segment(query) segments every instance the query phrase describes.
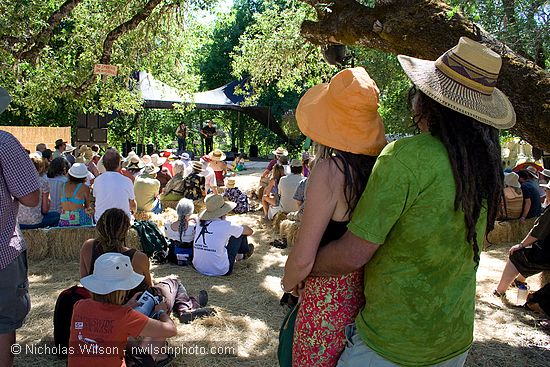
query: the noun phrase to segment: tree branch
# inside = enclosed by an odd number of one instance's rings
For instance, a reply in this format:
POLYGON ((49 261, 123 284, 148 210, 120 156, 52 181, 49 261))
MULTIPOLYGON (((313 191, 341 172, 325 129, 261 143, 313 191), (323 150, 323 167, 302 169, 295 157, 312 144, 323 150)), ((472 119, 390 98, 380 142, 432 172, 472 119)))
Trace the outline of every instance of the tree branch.
MULTIPOLYGON (((465 36, 485 44, 501 55, 503 63, 497 86, 510 98, 517 115, 517 123, 513 130, 534 145, 550 152, 550 73, 524 58, 493 37, 477 25, 467 20, 460 14, 455 14, 450 18, 451 7, 441 1, 433 0, 405 0, 387 1, 372 8, 366 7, 353 0, 339 0, 331 4, 326 4, 327 9, 317 22, 303 21, 301 33, 309 42, 321 45, 336 43, 364 46, 395 54, 404 54, 428 60, 434 60, 447 50, 455 45, 461 36, 465 36)), ((307 3, 320 3, 320 1, 303 1, 307 3)))
MULTIPOLYGON (((123 35, 137 28, 141 22, 148 18, 156 7, 163 0, 150 0, 145 5, 141 11, 136 14, 129 20, 116 27, 116 28, 110 31, 103 42, 103 49, 100 61, 101 64, 109 64, 111 60, 113 46, 116 40, 117 40, 123 35)), ((78 97, 84 94, 89 87, 94 83, 96 79, 95 75, 90 74, 86 80, 78 87, 74 88, 74 87, 65 88, 65 91, 73 94, 78 97)))
POLYGON ((60 7, 60 8, 51 15, 46 23, 46 26, 32 39, 27 43, 26 50, 22 52, 18 59, 22 60, 26 60, 33 64, 35 64, 39 54, 45 46, 49 43, 54 30, 72 11, 82 0, 66 0, 60 7))

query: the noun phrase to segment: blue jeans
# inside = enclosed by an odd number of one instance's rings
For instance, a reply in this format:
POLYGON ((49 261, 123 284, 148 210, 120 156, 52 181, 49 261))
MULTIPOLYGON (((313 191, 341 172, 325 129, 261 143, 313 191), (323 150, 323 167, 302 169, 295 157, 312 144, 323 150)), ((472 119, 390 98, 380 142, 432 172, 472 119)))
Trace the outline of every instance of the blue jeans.
POLYGON ((229 271, 224 275, 231 275, 235 261, 237 254, 247 254, 250 250, 247 239, 248 236, 242 235, 238 237, 231 236, 226 247, 228 255, 229 263, 229 271))
POLYGON ((180 155, 186 151, 186 138, 182 137, 178 137, 177 142, 178 142, 178 146, 177 155, 180 155))
MULTIPOLYGON (((358 334, 356 329, 355 324, 349 324, 346 328, 345 332, 347 341, 346 347, 341 355, 336 367, 397 367, 399 366, 383 358, 367 346, 364 343, 358 334)), ((430 366, 432 367, 462 367, 464 364, 469 351, 467 351, 459 355, 446 361, 430 366)))
POLYGON ((156 214, 161 214, 162 212, 162 204, 159 198, 156 198, 153 204, 153 209, 152 207, 151 212, 155 213, 156 214))
POLYGON ((20 229, 33 229, 50 227, 54 227, 58 226, 59 221, 60 217, 60 212, 50 211, 44 215, 42 220, 41 222, 37 224, 31 225, 20 224, 20 229))

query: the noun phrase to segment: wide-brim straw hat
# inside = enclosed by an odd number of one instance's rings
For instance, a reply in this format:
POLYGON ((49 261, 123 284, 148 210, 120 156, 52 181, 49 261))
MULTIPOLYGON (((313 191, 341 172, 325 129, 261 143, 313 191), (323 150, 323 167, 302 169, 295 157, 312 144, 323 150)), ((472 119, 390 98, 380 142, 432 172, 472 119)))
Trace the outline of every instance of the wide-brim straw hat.
POLYGON ((234 178, 230 178, 227 180, 226 187, 229 188, 234 188, 236 182, 234 178))
POLYGON ((286 156, 288 155, 288 151, 282 147, 278 147, 276 150, 272 151, 273 154, 279 156, 286 156))
POLYGON ((10 103, 12 99, 8 92, 3 88, 0 87, 0 113, 1 113, 7 108, 10 103))
POLYGON ((143 281, 144 276, 135 272, 134 271, 129 257, 119 253, 105 253, 98 257, 94 264, 94 273, 80 279, 81 284, 92 293, 101 295, 105 295, 118 290, 130 290, 138 286, 143 281))
POLYGON ((222 196, 218 194, 208 194, 204 200, 206 207, 205 209, 201 211, 198 215, 200 220, 207 220, 221 217, 228 213, 235 208, 237 204, 234 202, 226 202, 222 196))
POLYGON ((83 158, 86 163, 90 162, 96 155, 97 157, 97 153, 95 152, 90 148, 88 148, 83 154, 83 158))
POLYGON ((70 168, 68 172, 69 174, 70 175, 76 178, 86 178, 88 175, 88 170, 85 164, 81 163, 74 163, 70 168))
POLYGON ((124 163, 126 169, 142 169, 145 165, 141 159, 135 154, 131 155, 129 155, 125 161, 125 165, 124 163))
POLYGON ((203 172, 203 164, 199 162, 195 161, 192 164, 193 169, 198 173, 203 172))
POLYGON ((345 69, 334 75, 330 82, 317 85, 309 89, 300 100, 296 112, 298 126, 302 133, 318 143, 341 151, 374 156, 378 155, 386 144, 383 122, 378 112, 379 89, 363 67, 345 69))
POLYGON ((161 157, 157 154, 153 154, 152 156, 151 154, 151 162, 156 166, 162 166, 167 160, 167 158, 161 157))
POLYGON ((502 62, 499 55, 487 47, 466 37, 461 37, 458 44, 446 52, 435 61, 423 60, 399 54, 398 59, 405 72, 415 85, 419 89, 429 97, 446 107, 473 118, 482 123, 501 129, 511 128, 515 124, 516 116, 514 109, 508 98, 496 86, 502 62))
POLYGON ((516 173, 512 172, 508 173, 504 173, 504 184, 511 187, 517 188, 521 188, 521 185, 519 181, 519 177, 516 173))
POLYGON ((224 161, 226 158, 226 156, 224 152, 219 149, 215 149, 211 152, 210 152, 208 156, 209 156, 211 160, 216 161, 224 161))
POLYGON ((151 175, 159 172, 160 170, 160 168, 152 163, 148 163, 150 164, 145 164, 144 168, 143 166, 142 174, 151 175))

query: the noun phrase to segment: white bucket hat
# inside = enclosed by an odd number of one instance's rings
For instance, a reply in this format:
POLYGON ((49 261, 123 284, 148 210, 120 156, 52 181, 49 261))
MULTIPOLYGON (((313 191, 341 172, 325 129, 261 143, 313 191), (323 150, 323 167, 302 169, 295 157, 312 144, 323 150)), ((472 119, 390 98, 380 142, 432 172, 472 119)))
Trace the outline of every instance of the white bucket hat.
POLYGON ((76 178, 86 178, 88 175, 88 170, 85 164, 81 163, 76 163, 71 166, 71 167, 68 172, 69 174, 70 175, 76 178))
POLYGON ((134 272, 129 256, 118 253, 105 253, 97 258, 94 264, 94 273, 85 277, 80 280, 81 284, 92 293, 103 295, 119 290, 130 290, 138 286, 143 281, 144 276, 134 272))
POLYGON ((497 80, 501 67, 502 61, 499 55, 487 47, 466 37, 461 37, 458 44, 446 52, 435 61, 422 60, 399 54, 398 59, 405 72, 415 85, 419 89, 429 97, 449 108, 471 117, 482 123, 501 129, 511 128, 515 124, 516 116, 513 106, 503 92, 496 88, 497 80))
POLYGON ((508 173, 504 173, 504 183, 507 187, 508 186, 516 188, 521 188, 521 185, 519 181, 519 177, 516 173, 512 172, 508 173))

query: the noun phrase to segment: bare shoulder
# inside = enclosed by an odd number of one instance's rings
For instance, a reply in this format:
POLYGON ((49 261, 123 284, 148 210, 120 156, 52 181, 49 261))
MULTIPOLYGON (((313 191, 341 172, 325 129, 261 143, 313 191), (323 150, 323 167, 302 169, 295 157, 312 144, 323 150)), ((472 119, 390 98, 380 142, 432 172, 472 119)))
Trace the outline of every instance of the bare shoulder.
POLYGON ((91 257, 92 249, 95 242, 95 239, 87 239, 83 244, 80 251, 81 256, 83 256, 86 258, 91 257), (89 254, 91 256, 85 256, 89 254))
POLYGON ((314 167, 310 174, 309 180, 320 180, 324 182, 329 186, 333 186, 338 183, 343 181, 344 176, 334 159, 324 159, 317 163, 314 167))

